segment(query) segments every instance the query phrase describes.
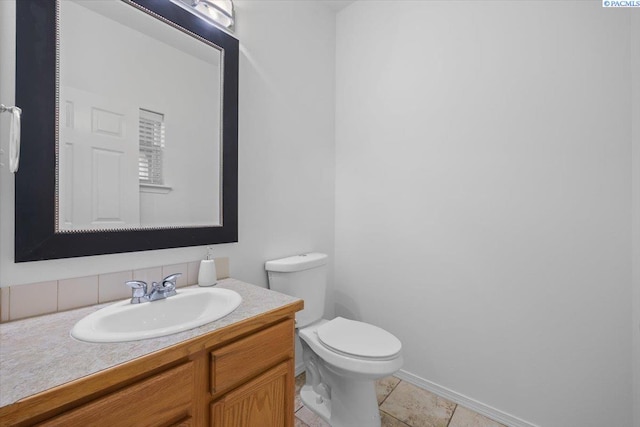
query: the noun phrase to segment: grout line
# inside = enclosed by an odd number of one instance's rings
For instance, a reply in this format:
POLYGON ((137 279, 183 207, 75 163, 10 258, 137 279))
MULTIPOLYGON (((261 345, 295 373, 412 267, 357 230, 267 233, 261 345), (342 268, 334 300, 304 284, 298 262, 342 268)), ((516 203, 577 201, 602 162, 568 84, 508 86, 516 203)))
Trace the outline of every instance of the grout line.
POLYGON ((301 424, 302 424, 302 427, 309 427, 309 425, 303 421, 303 420, 299 418, 294 415, 294 425, 296 420, 301 424))
MULTIPOLYGON (((402 381, 401 379, 390 391, 378 405, 380 407, 387 399, 399 385, 402 381)), ((393 377, 396 378, 398 377, 393 377)))
POLYGON ((384 413, 387 416, 391 418, 392 418, 397 421, 401 424, 408 427, 412 427, 410 425, 399 419, 388 413, 384 411, 380 410, 380 412, 384 413))
POLYGON ((458 404, 455 404, 455 406, 454 410, 453 410, 450 418, 447 423, 447 426, 445 427, 449 427, 449 426, 459 406, 458 404))

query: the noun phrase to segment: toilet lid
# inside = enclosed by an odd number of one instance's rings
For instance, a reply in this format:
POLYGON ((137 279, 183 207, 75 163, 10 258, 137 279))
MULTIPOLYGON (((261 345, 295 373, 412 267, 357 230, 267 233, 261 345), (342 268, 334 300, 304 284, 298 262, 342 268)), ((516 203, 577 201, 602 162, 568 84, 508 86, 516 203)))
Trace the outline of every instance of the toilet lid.
POLYGON ((335 350, 340 352, 359 357, 374 358, 389 358, 398 354, 402 348, 401 343, 395 336, 381 328, 365 323, 346 319, 338 317, 317 328, 317 335, 322 344, 335 350))

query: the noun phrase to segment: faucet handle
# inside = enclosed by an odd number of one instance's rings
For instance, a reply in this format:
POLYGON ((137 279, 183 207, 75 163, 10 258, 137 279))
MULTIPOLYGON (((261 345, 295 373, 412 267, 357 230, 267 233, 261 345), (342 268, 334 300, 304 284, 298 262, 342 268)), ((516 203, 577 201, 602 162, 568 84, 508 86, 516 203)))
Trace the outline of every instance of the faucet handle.
POLYGON ((176 282, 178 278, 183 274, 181 273, 175 273, 165 277, 162 281, 162 285, 165 287, 172 286, 174 289, 176 286, 176 282))
POLYGON ((133 290, 131 302, 134 303, 139 303, 143 297, 145 297, 147 293, 147 283, 143 281, 134 280, 132 281, 126 281, 126 285, 130 287, 133 290))

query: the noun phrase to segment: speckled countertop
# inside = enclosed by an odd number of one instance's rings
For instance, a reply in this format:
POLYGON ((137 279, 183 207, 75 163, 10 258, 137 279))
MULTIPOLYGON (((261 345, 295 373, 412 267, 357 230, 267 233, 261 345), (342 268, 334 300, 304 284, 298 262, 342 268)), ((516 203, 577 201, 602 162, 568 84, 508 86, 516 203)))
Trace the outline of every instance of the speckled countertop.
POLYGON ((70 331, 75 323, 86 315, 110 304, 104 304, 7 323, 0 325, 0 408, 26 397, 100 371, 235 323, 296 302, 298 299, 233 279, 219 280, 217 287, 231 289, 239 293, 243 299, 241 304, 235 311, 223 318, 194 329, 158 338, 118 343, 90 343, 78 341, 70 336, 70 331))

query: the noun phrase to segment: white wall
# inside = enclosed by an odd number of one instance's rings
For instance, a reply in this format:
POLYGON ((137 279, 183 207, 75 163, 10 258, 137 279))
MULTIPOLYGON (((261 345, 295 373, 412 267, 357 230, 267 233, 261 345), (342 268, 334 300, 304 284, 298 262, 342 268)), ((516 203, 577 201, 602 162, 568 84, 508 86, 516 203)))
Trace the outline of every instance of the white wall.
MULTIPOLYGON (((312 250, 323 251, 333 256, 334 124, 335 14, 314 2, 279 2, 239 1, 236 6, 238 16, 237 35, 240 41, 239 156, 239 244, 216 245, 215 255, 230 257, 232 277, 266 287, 265 260, 312 250)), ((206 248, 196 247, 15 264, 13 260, 14 194, 14 179, 8 171, 7 155, 3 155, 0 172, 0 285, 5 286, 189 261, 206 256, 206 248)), ((15 1, 0 1, 0 101, 11 105, 14 100, 15 1)), ((2 116, 0 123, 0 147, 8 153, 8 119, 2 116)))
MULTIPOLYGON (((326 253, 333 259, 334 241, 334 185, 335 37, 335 15, 314 1, 234 1, 238 18, 237 31, 240 41, 240 156, 248 166, 240 165, 240 221, 244 226, 240 231, 240 241, 244 242, 243 251, 247 258, 265 259, 296 254, 313 250, 326 253), (257 168, 261 173, 250 173, 246 167, 257 168)), ((242 263, 251 276, 266 280, 263 265, 242 263)), ((329 267, 329 285, 333 282, 333 263, 329 267)), ((330 315, 332 305, 328 303, 330 315)))
POLYGON ((633 245, 632 257, 633 279, 633 296, 632 300, 633 318, 632 322, 633 346, 632 358, 633 364, 633 381, 634 427, 640 427, 640 10, 634 10, 631 20, 633 30, 631 38, 632 82, 633 87, 632 96, 632 149, 633 153, 632 164, 632 187, 633 193, 632 198, 633 202, 632 213, 633 245))
POLYGON ((406 372, 478 402, 516 420, 547 427, 631 426, 631 120, 630 11, 603 9, 600 2, 406 1, 355 2, 337 15, 336 130, 336 313, 375 322, 397 335, 404 343, 406 372))

